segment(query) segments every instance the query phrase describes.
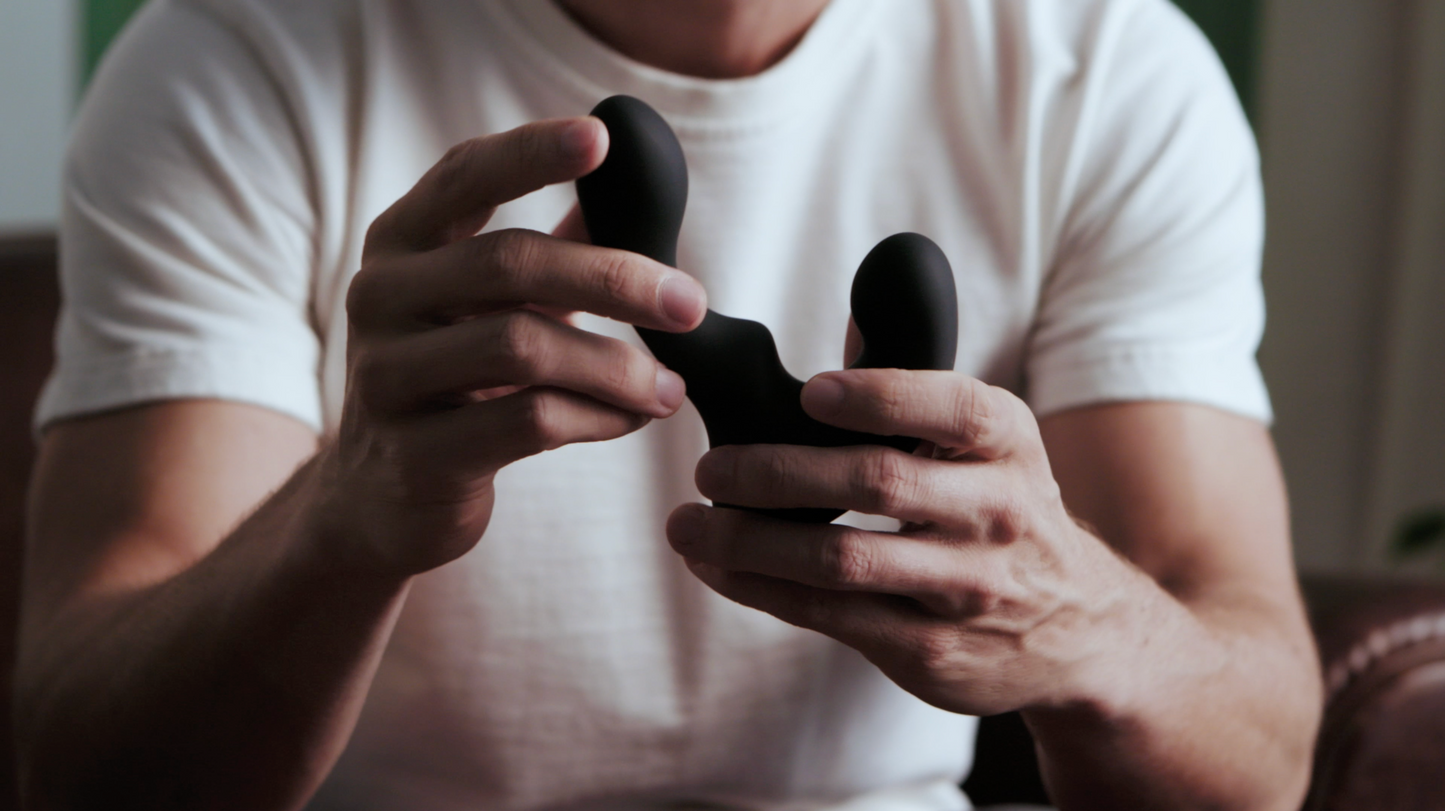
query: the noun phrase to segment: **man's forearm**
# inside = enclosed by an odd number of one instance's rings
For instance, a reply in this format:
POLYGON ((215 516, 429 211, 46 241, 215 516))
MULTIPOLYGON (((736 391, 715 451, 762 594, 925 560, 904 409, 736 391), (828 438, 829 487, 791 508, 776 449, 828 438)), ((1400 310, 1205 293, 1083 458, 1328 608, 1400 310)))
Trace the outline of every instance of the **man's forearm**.
POLYGON ((645 257, 582 244, 580 218, 550 236, 522 228, 480 232, 500 205, 545 187, 585 176, 602 164, 607 130, 595 117, 538 122, 457 145, 410 190, 372 223, 347 293, 346 386, 331 444, 234 533, 227 529, 314 448, 315 431, 272 409, 204 398, 164 400, 66 419, 46 428, 34 482, 32 544, 23 596, 21 746, 34 807, 298 807, 343 748, 412 576, 445 565, 475 548, 491 520, 496 472, 521 459, 565 445, 615 439, 677 412, 684 400, 684 381, 636 346, 575 328, 547 313, 584 311, 655 330, 686 332, 704 320, 707 295, 695 278, 645 257))
POLYGON ((1318 668, 1306 628, 1288 602, 1236 596, 1196 602, 1187 607, 1160 590, 1156 606, 1136 606, 1135 627, 1138 670, 1119 679, 1110 698, 1096 706, 1024 713, 1041 748, 1041 762, 1052 797, 1061 809, 1239 809, 1243 811, 1292 811, 1298 807, 1308 782, 1310 754, 1321 707, 1318 668))
POLYGON ((299 807, 320 782, 344 746, 405 595, 408 579, 340 571, 318 553, 304 511, 316 485, 314 459, 205 558, 177 576, 139 591, 79 598, 24 633, 17 681, 22 780, 32 808, 280 808, 299 807))

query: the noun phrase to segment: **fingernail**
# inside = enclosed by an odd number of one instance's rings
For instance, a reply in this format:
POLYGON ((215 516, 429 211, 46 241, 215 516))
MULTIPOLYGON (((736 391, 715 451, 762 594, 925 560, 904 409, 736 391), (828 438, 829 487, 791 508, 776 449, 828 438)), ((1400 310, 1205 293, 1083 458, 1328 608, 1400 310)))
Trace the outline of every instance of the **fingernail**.
POLYGON ((805 410, 825 414, 835 413, 842 405, 845 394, 844 386, 836 380, 826 377, 818 377, 807 383, 803 389, 801 397, 801 401, 805 410))
POLYGON ((676 373, 663 367, 659 366, 656 376, 655 388, 656 396, 659 402, 670 411, 675 411, 681 406, 686 394, 686 388, 684 380, 676 373))
POLYGON ((664 281, 659 292, 659 298, 662 309, 669 319, 681 326, 688 326, 695 322, 701 312, 705 309, 706 297, 705 293, 697 282, 684 274, 678 273, 664 281))
POLYGON ((565 155, 572 157, 580 157, 586 155, 596 140, 595 125, 591 119, 583 119, 567 126, 559 134, 559 146, 565 155))
POLYGON ((675 549, 681 547, 689 547, 695 545, 701 537, 706 518, 704 509, 701 505, 691 504, 680 507, 673 513, 668 522, 667 533, 675 549))

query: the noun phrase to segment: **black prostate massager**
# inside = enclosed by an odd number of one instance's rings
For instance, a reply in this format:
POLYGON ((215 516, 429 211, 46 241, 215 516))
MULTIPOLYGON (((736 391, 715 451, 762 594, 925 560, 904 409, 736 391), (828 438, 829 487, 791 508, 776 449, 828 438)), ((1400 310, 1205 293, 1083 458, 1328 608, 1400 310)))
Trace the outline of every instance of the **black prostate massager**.
MULTIPOLYGON (((910 452, 920 444, 916 438, 865 434, 825 425, 806 415, 799 402, 803 384, 783 367, 773 337, 765 325, 708 311, 699 328, 682 334, 637 328, 639 335, 657 359, 685 379, 688 396, 700 412, 712 447, 735 444, 787 444, 827 447, 879 444, 910 452)), ((631 251, 675 267, 677 243, 686 203, 689 178, 682 149, 669 125, 647 104, 629 96, 613 96, 596 105, 591 114, 605 122, 611 145, 602 166, 576 182, 581 210, 593 244, 631 251)), ((953 369, 957 346, 957 297, 951 267, 941 250, 926 236, 902 232, 883 240, 864 258, 851 286, 852 315, 863 340, 863 351, 850 368, 953 369)), ((842 510, 805 508, 759 511, 766 514, 798 521, 827 522, 841 515, 842 510)))

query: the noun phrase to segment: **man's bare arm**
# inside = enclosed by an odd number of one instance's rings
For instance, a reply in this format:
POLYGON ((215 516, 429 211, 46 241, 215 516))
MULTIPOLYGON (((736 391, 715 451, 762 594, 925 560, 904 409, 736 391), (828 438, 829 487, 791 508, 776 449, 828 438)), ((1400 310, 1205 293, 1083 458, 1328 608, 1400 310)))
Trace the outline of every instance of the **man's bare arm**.
POLYGON ((684 396, 681 380, 634 346, 578 329, 554 314, 582 310, 657 329, 689 330, 705 313, 705 295, 694 279, 645 258, 530 231, 478 232, 497 205, 551 183, 570 181, 598 166, 606 150, 606 130, 593 118, 538 123, 458 146, 373 225, 348 300, 347 388, 337 435, 291 475, 317 444, 307 429, 265 409, 202 401, 158 404, 52 426, 44 439, 35 484, 17 680, 22 787, 32 808, 283 809, 303 806, 343 749, 412 576, 454 560, 476 545, 490 523, 495 472, 517 459, 570 443, 613 439, 675 412, 684 396))
POLYGON ((1304 794, 1322 697, 1317 660, 1294 575, 1284 483, 1267 429, 1258 422, 1204 407, 1169 403, 1134 403, 1075 410, 1044 419, 1040 427, 1066 505, 1187 609, 1185 614, 1143 617, 1155 625, 1139 643, 1174 651, 1169 655, 1138 656, 1134 718, 1115 718, 1089 713, 1025 713, 1040 740, 1044 766, 1055 800, 1064 808, 1118 808, 1126 797, 1132 807, 1188 808, 1235 799, 1236 807, 1294 811, 1304 794))
POLYGON ((770 446, 714 448, 698 466, 702 494, 724 503, 764 507, 825 506, 896 517, 906 523, 899 534, 782 522, 735 510, 688 505, 673 512, 668 537, 699 577, 727 597, 836 638, 858 649, 905 689, 942 708, 976 715, 1023 709, 1040 743, 1047 781, 1061 809, 1226 809, 1280 811, 1296 807, 1303 792, 1320 701, 1317 666, 1293 579, 1283 490, 1267 432, 1260 424, 1209 408, 1169 403, 1108 405, 1057 415, 1040 427, 1027 406, 1009 393, 956 373, 858 370, 821 375, 804 387, 803 407, 820 420, 851 429, 924 438, 932 454, 910 455, 882 447, 823 449, 770 446))
POLYGON ((315 450, 315 436, 302 424, 264 408, 212 401, 185 401, 152 405, 58 425, 44 439, 33 491, 17 718, 25 799, 34 808, 285 808, 312 792, 344 746, 406 588, 406 577, 362 577, 310 555, 302 521, 315 494, 315 476, 290 473, 315 450), (279 486, 280 490, 247 519, 247 513, 279 486))

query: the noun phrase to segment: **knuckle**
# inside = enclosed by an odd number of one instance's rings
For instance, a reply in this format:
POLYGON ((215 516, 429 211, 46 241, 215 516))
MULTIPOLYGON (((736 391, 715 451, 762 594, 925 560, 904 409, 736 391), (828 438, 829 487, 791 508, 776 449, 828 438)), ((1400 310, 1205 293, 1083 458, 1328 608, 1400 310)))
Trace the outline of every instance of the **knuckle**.
POLYGON ((629 301, 634 295, 636 273, 631 261, 625 254, 618 252, 610 252, 598 257, 592 273, 594 290, 607 301, 629 301))
POLYGON ((469 185, 471 181, 470 168, 480 150, 481 139, 472 139, 453 145, 433 167, 433 178, 436 188, 444 193, 461 189, 469 185))
POLYGON ((397 218, 397 206, 393 205, 375 218, 369 225, 363 239, 363 256, 383 246, 387 241, 388 234, 395 226, 397 218))
POLYGON ((999 495, 985 512, 985 523, 983 528, 987 539, 998 544, 1007 544, 1015 541, 1027 534, 1029 524, 1027 508, 1016 496, 999 495))
MULTIPOLYGON (((966 606, 972 616, 983 617, 1001 617, 1006 613, 1005 609, 1009 601, 1003 589, 989 584, 997 581, 997 574, 981 582, 968 592, 966 606)), ((990 566, 989 573, 998 572, 990 566)))
POLYGON ((521 395, 522 399, 521 430, 527 440, 526 444, 533 453, 554 450, 565 444, 566 440, 560 406, 555 396, 544 391, 532 390, 521 395))
POLYGON ((353 324, 362 327, 371 325, 379 313, 381 303, 384 299, 384 285, 377 270, 364 266, 352 279, 348 286, 345 305, 348 320, 353 324))
POLYGON ((538 316, 522 309, 503 315, 496 337, 496 354, 500 372, 516 384, 528 385, 537 382, 543 375, 545 333, 538 316))
POLYGON ((936 673, 951 670, 956 654, 955 647, 952 640, 944 633, 935 630, 919 634, 913 641, 911 652, 915 667, 922 673, 936 673))
POLYGON ((533 267, 537 249, 537 245, 531 234, 521 229, 504 229, 487 235, 484 241, 484 249, 483 266, 500 277, 510 287, 514 287, 519 279, 529 273, 533 267))
MULTIPOLYGON (((760 452, 756 463, 758 467, 757 474, 763 485, 771 491, 776 492, 785 491, 791 488, 797 477, 790 455, 783 447, 768 446, 760 452)), ((736 476, 743 477, 754 471, 743 467, 741 454, 732 473, 736 476)))
POLYGON ((823 576, 829 585, 845 588, 866 586, 871 582, 878 565, 877 556, 870 546, 864 543, 853 533, 841 534, 821 547, 823 576))
POLYGON ((1005 571, 1002 567, 985 565, 979 567, 974 580, 960 590, 955 597, 955 617, 989 618, 993 621, 1008 622, 1006 607, 1008 601, 1004 589, 999 585, 1004 581, 1005 571))
POLYGON ((908 457, 882 449, 870 452, 863 463, 857 468, 855 488, 861 501, 871 510, 878 514, 889 515, 907 507, 912 503, 918 483, 917 474, 908 457))
POLYGON ((985 444, 994 431, 997 414, 986 386, 976 381, 970 381, 968 385, 961 387, 957 411, 958 422, 955 428, 955 433, 972 445, 985 444))
POLYGON ((647 399, 654 387, 653 381, 656 376, 653 363, 633 347, 622 344, 602 370, 602 384, 610 391, 625 395, 630 398, 647 399))
POLYGON ((888 423, 898 423, 906 420, 909 415, 909 407, 912 400, 901 381, 894 379, 888 379, 882 385, 878 387, 874 395, 874 406, 881 417, 888 423))

